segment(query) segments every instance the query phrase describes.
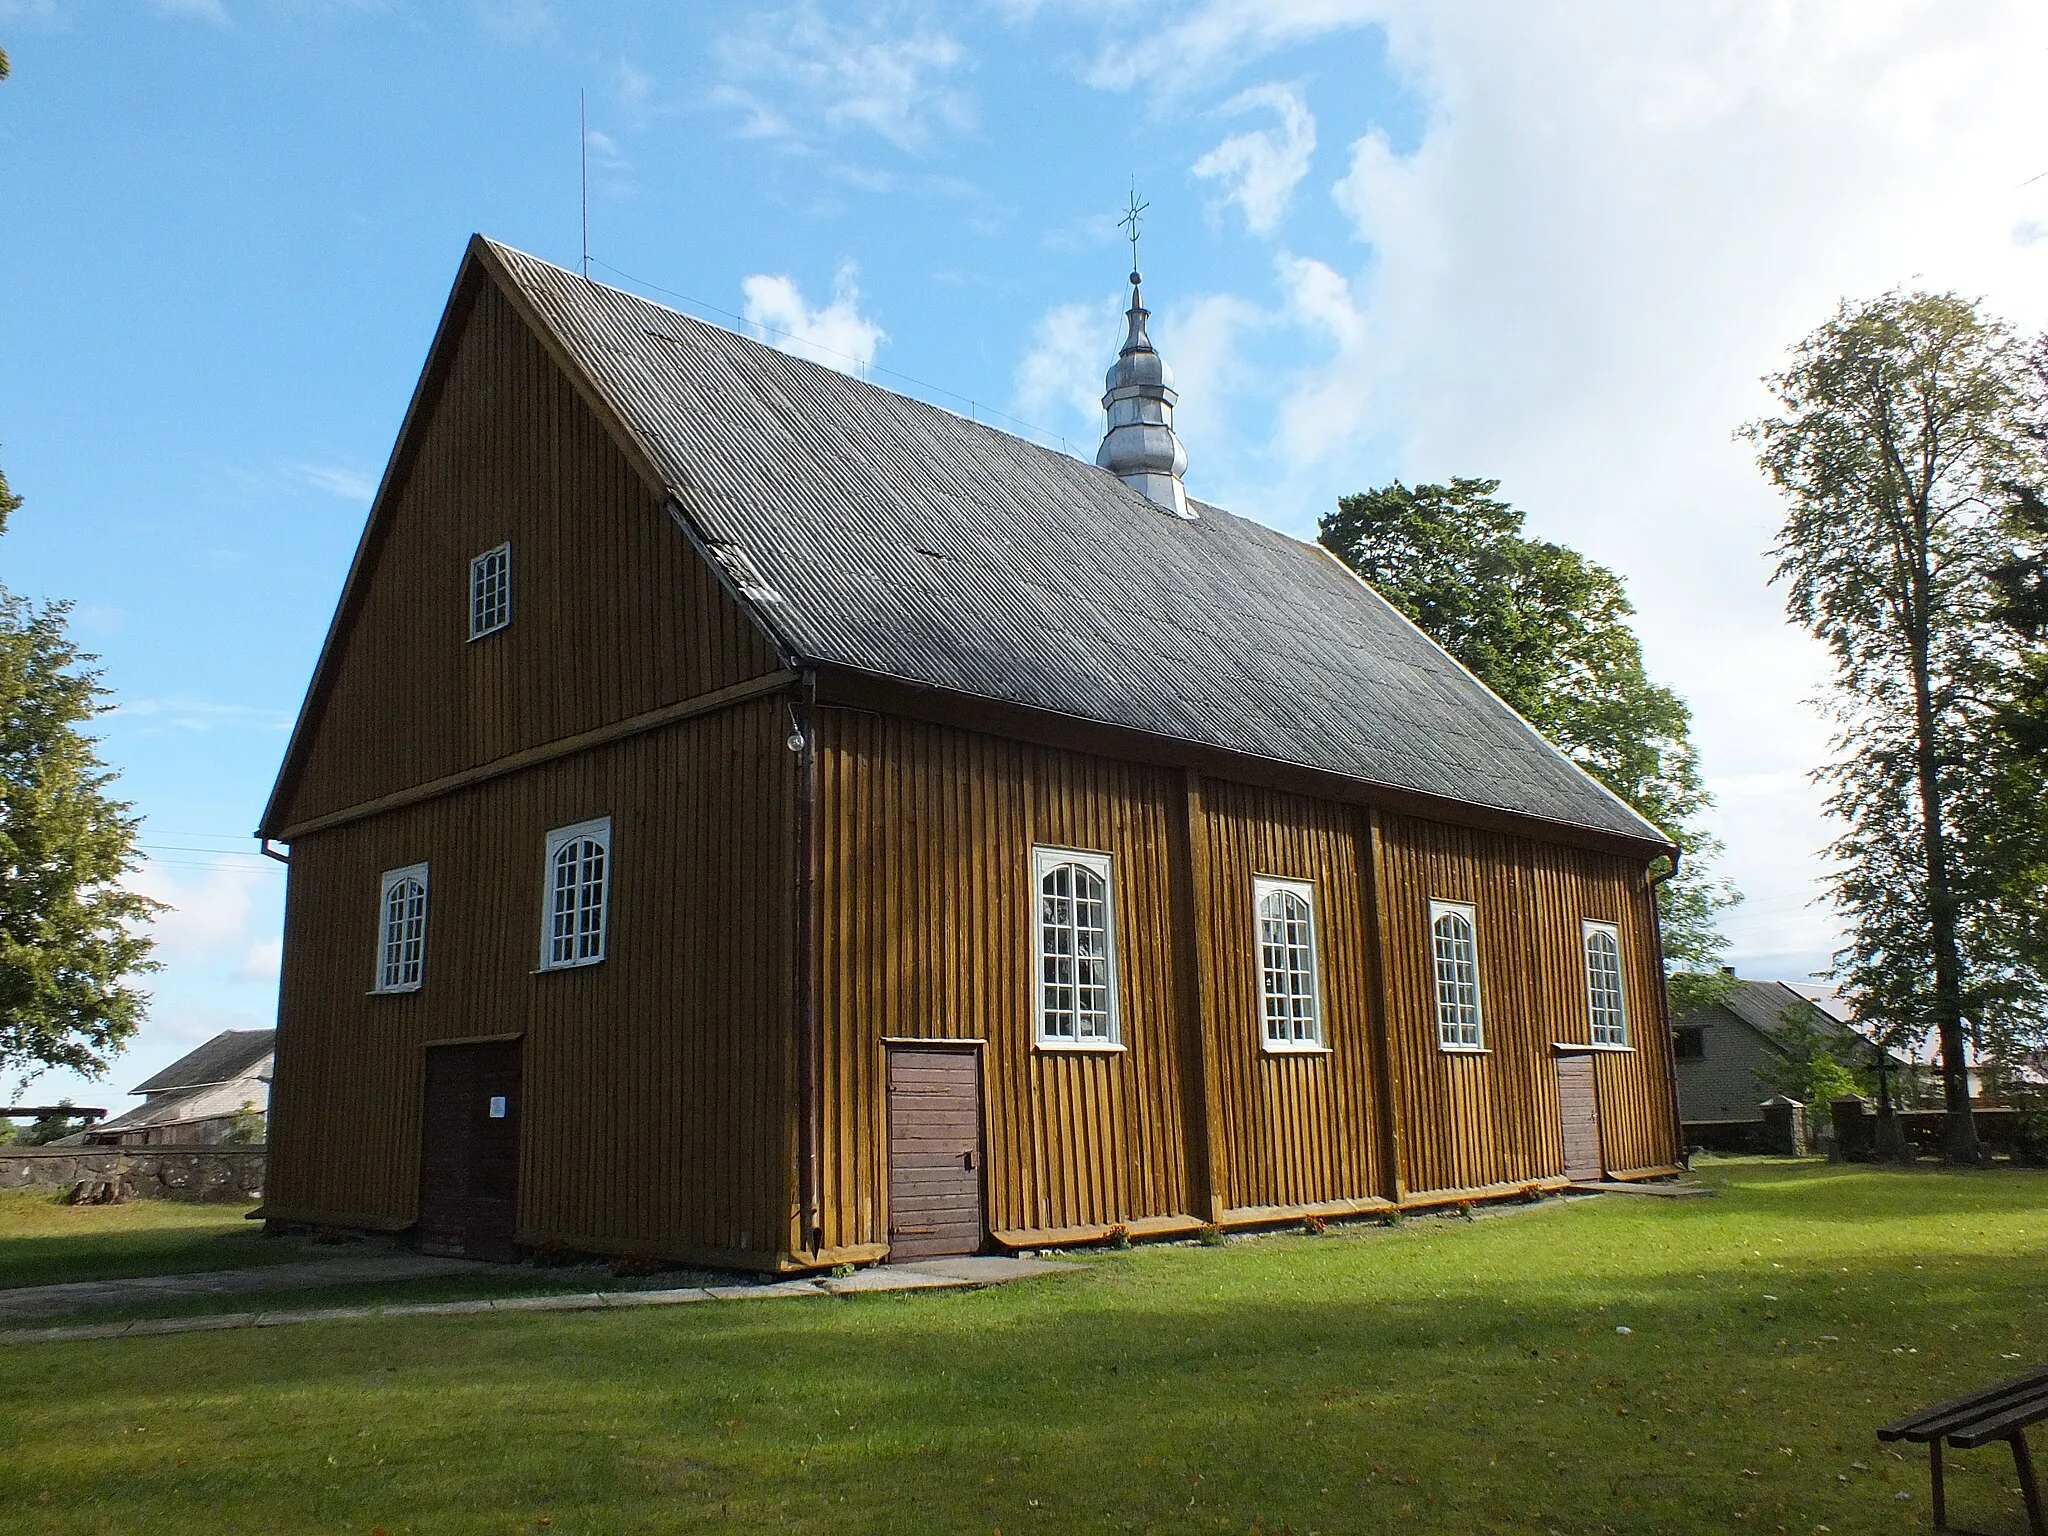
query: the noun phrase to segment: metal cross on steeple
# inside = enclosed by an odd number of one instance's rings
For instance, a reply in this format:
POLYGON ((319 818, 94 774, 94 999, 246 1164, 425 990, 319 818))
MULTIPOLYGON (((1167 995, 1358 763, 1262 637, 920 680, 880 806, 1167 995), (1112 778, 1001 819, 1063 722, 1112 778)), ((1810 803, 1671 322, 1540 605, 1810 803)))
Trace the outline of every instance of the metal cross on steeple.
POLYGON ((1132 249, 1132 282, 1138 282, 1138 244, 1140 225, 1140 216, 1149 209, 1149 202, 1141 202, 1138 197, 1133 179, 1128 208, 1123 217, 1117 221, 1119 226, 1127 229, 1132 249))

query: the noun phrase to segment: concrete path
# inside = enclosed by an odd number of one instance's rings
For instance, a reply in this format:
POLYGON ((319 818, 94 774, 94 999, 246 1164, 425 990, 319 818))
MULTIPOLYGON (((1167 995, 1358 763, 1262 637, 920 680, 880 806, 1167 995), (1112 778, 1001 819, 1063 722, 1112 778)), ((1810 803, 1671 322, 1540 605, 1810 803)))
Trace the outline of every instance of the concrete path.
POLYGON ((133 1307, 163 1300, 216 1295, 234 1295, 368 1282, 406 1280, 492 1270, 495 1266, 459 1259, 384 1251, 241 1269, 70 1283, 0 1290, 0 1323, 81 1311, 133 1307))
MULTIPOLYGON (((266 1311, 0 1331, 0 1346, 260 1327, 373 1318, 628 1309, 714 1302, 805 1298, 889 1291, 981 1288, 1082 1266, 1045 1260, 984 1257, 934 1260, 869 1268, 844 1277, 643 1291, 578 1293, 436 1303, 266 1311)), ((420 1259, 424 1262, 455 1267, 366 1276, 373 1280, 502 1268, 498 1266, 420 1259)), ((217 1294, 198 1288, 180 1292, 167 1289, 173 1282, 224 1279, 224 1275, 155 1277, 151 1296, 217 1294)), ((317 1266, 329 1277, 343 1260, 317 1266)), ((86 1286, 36 1288, 44 1291, 83 1290, 86 1286)), ((109 1285, 143 1284, 139 1282, 105 1282, 109 1285)))
POLYGON ((1678 1198, 1710 1198, 1719 1195, 1717 1190, 1700 1184, 1682 1181, 1657 1182, 1649 1181, 1582 1181, 1572 1183, 1566 1187, 1573 1193, 1624 1195, 1673 1199, 1678 1198))

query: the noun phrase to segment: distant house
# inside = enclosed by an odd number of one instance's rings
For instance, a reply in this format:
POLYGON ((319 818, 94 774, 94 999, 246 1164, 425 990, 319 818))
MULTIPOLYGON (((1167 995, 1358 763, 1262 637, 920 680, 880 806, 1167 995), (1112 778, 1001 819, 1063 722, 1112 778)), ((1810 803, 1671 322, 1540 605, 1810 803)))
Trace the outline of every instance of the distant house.
POLYGON ((145 1103, 88 1131, 76 1139, 90 1145, 152 1146, 221 1144, 236 1139, 237 1130, 248 1125, 248 1114, 267 1114, 274 1049, 274 1029, 224 1031, 131 1091, 143 1097, 145 1103))
POLYGON ((1737 980, 1716 1003, 1673 1012, 1674 1054, 1681 1121, 1691 1123, 1759 1120, 1761 1104, 1780 1090, 1759 1074, 1788 1054, 1780 1038, 1793 1024, 1804 1022, 1839 1040, 1833 1055, 1847 1067, 1869 1062, 1872 1046, 1809 988, 1776 981, 1737 980))

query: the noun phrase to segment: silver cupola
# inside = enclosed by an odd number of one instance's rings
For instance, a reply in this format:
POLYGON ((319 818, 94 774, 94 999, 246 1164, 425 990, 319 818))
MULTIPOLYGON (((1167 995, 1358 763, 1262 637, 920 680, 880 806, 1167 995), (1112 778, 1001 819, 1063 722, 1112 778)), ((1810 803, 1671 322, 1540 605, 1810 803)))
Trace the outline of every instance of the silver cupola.
POLYGON ((1108 427, 1095 461, 1157 505, 1183 519, 1194 520, 1181 479, 1188 459, 1171 421, 1177 396, 1171 372, 1146 334, 1149 313, 1143 305, 1140 273, 1134 269, 1129 276, 1132 287, 1126 338, 1117 359, 1106 374, 1103 401, 1108 427))

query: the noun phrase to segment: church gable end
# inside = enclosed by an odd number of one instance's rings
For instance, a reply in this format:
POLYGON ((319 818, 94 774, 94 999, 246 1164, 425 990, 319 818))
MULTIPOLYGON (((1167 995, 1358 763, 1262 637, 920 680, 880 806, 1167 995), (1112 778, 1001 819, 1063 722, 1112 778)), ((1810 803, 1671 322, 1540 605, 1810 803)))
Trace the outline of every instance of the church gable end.
POLYGON ((284 839, 296 826, 775 671, 776 653, 667 513, 665 492, 635 464, 474 253, 458 281, 413 409, 381 489, 262 829, 284 839))

